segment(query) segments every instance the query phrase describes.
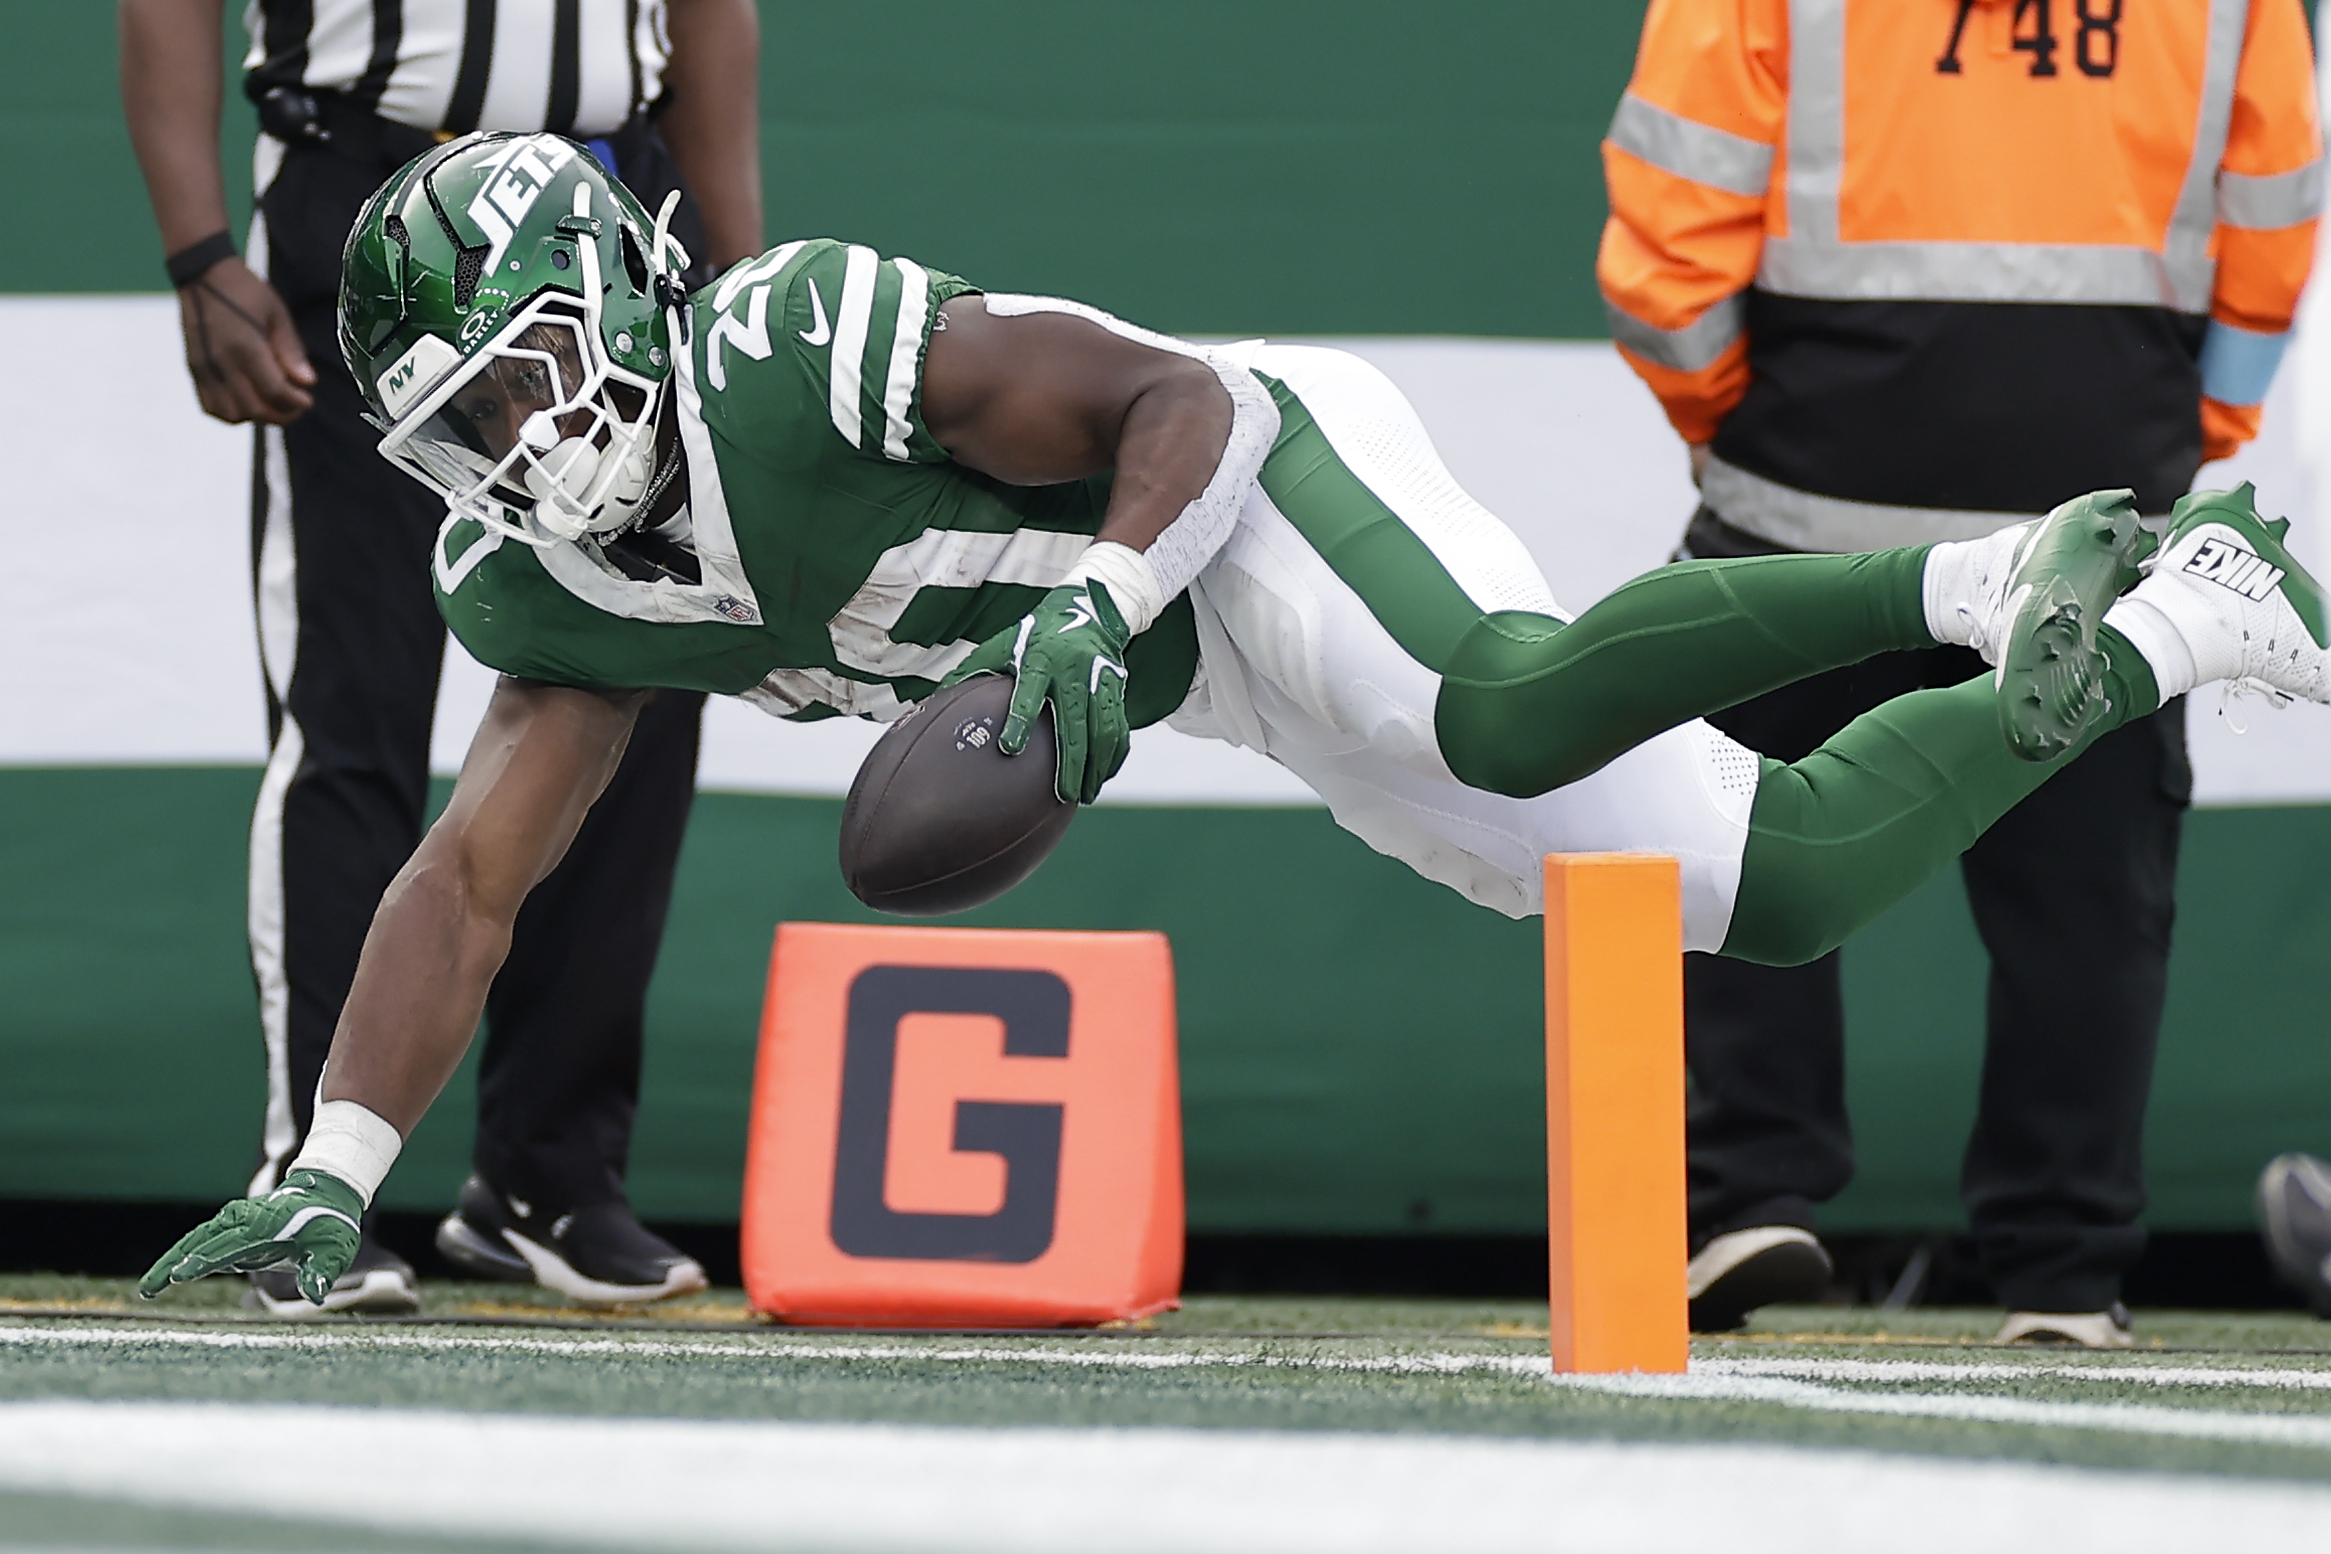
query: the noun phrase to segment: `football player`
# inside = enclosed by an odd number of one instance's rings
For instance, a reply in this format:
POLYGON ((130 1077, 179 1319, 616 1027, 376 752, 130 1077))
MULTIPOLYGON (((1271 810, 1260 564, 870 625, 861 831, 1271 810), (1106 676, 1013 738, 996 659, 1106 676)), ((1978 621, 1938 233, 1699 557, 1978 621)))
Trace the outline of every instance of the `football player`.
POLYGON ((1681 860, 1685 945, 1775 964, 1815 958, 1923 881, 2097 734, 2209 679, 2257 681, 2279 696, 2331 697, 2319 594, 2242 492, 2187 500, 2140 583, 2144 536, 2124 492, 2087 497, 1991 538, 1866 554, 1684 563, 1643 576, 1569 620, 1521 543, 1449 478, 1412 409, 1374 368, 1335 350, 1254 343, 1207 349, 1146 332, 1072 301, 982 292, 954 276, 829 239, 787 243, 683 297, 677 244, 586 156, 556 136, 479 135, 438 148, 397 174, 362 215, 346 249, 340 340, 384 433, 381 452, 447 500, 433 565, 442 613, 470 653, 503 674, 448 807, 381 902, 335 1039, 310 1139, 278 1191, 229 1205, 155 1264, 144 1292, 221 1270, 287 1263, 319 1294, 353 1253, 362 1210, 468 1044, 521 902, 559 859, 656 687, 736 694, 782 717, 895 716, 946 681, 981 672, 1017 679, 1001 745, 1016 752, 1047 701, 1059 731, 1058 793, 1089 803, 1125 758, 1130 728, 1156 722, 1254 748, 1295 772, 1368 844, 1493 909, 1534 913, 1547 852, 1642 849, 1681 860), (1696 717, 1876 652, 1970 644, 2001 665, 1999 677, 1893 700, 1793 765, 1760 759, 1696 717))

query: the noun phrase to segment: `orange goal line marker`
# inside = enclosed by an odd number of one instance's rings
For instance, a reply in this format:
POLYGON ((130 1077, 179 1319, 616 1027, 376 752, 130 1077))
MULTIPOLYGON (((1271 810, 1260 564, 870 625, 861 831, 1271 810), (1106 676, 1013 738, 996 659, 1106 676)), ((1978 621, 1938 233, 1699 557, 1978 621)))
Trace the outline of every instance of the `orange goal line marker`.
POLYGON ((1680 890, 1678 861, 1658 854, 1557 854, 1545 860, 1550 1339, 1554 1370, 1565 1373, 1685 1372, 1689 1361, 1680 890))

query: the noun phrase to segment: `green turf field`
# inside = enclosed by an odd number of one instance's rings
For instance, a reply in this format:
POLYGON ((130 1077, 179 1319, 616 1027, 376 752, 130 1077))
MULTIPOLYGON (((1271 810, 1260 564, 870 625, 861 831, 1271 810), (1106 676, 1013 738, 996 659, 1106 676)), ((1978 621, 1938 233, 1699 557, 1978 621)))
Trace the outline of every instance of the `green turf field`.
POLYGON ((558 1548, 886 1550, 1926 1549, 2331 1547, 2331 1329, 2298 1316, 2141 1313, 2142 1350, 2110 1356, 1988 1347, 1996 1312, 1775 1309, 1765 1331, 1697 1345, 1688 1377, 1572 1378, 1550 1374, 1541 1306, 1449 1302, 1207 1297, 1138 1328, 1038 1335, 845 1333, 761 1326, 732 1292, 608 1320, 495 1286, 433 1285, 425 1320, 275 1324, 246 1317, 222 1280, 142 1306, 115 1280, 0 1279, 0 1548, 558 1548))

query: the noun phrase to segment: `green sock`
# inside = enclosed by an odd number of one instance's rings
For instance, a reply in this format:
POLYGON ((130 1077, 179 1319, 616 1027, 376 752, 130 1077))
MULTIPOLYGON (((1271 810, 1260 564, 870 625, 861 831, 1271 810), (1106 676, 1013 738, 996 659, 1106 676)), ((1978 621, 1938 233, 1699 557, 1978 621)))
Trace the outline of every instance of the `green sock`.
POLYGON ((1527 797, 1578 780, 1668 728, 1800 679, 1891 650, 1931 646, 1922 600, 1926 545, 1852 556, 1796 555, 1690 562, 1664 567, 1631 581, 1568 624, 1522 611, 1487 615, 1469 630, 1449 656, 1436 709, 1436 730, 1442 752, 1461 781, 1491 791, 1527 797))
POLYGON ((1774 966, 1804 963, 1834 948, 1965 851, 1993 823, 2107 731, 2159 709, 2159 696, 2151 669, 2127 639, 2108 626, 2099 635, 2108 660, 2105 682, 2109 710, 2070 753, 2044 765, 2017 759, 2001 734, 1991 676, 1898 697, 1856 719, 1818 750, 1795 764, 1767 760, 1755 799, 1732 921, 1721 954, 1774 966))

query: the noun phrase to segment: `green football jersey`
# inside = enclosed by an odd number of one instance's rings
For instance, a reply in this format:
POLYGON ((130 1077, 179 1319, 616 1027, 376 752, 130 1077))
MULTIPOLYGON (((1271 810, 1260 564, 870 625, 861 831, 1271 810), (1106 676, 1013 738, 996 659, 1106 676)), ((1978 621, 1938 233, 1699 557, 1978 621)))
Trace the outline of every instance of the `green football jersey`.
MULTIPOLYGON (((688 340, 671 380, 691 488, 686 513, 699 579, 669 574, 590 541, 533 547, 455 517, 439 533, 432 565, 440 610, 457 639, 484 665, 517 676, 592 688, 671 687, 737 695, 781 716, 892 715, 931 690, 979 644, 1022 617, 1088 546, 1105 513, 1107 478, 1055 486, 1011 487, 951 462, 921 422, 921 373, 938 306, 975 288, 960 279, 857 245, 822 239, 788 243, 733 269, 688 304, 688 340)), ((1139 657, 1169 661, 1147 676, 1144 722, 1169 710, 1187 686, 1195 651, 1171 652, 1171 627, 1139 657)))

